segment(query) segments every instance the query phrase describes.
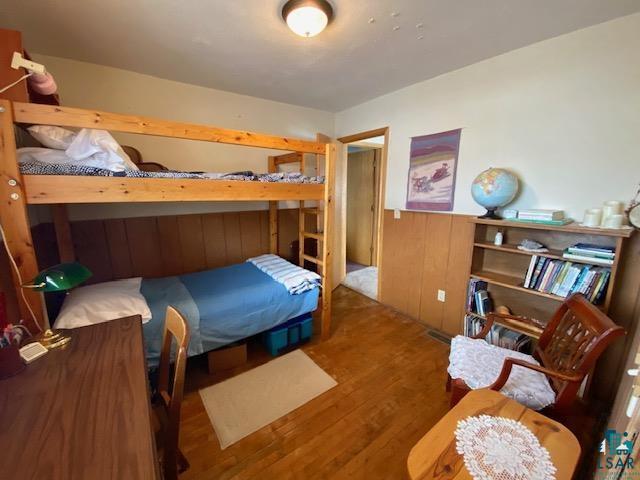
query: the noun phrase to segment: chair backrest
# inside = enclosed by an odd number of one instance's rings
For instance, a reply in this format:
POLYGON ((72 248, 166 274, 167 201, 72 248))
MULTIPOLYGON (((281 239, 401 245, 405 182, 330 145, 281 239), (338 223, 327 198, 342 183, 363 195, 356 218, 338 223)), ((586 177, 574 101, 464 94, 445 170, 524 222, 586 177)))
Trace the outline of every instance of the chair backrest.
POLYGON ((188 323, 180 313, 174 308, 169 306, 166 313, 165 324, 159 367, 158 380, 158 393, 166 414, 162 427, 163 431, 163 468, 165 472, 165 478, 177 478, 177 465, 180 412, 183 395, 185 372, 190 334, 188 323), (169 382, 172 351, 172 345, 174 338, 178 344, 175 353, 175 363, 172 383, 169 382))
POLYGON ((581 379, 573 383, 551 378, 552 384, 556 393, 556 408, 561 408, 569 405, 574 399, 582 381, 586 375, 590 373, 599 357, 614 339, 624 335, 623 328, 615 324, 612 320, 580 294, 575 294, 565 300, 552 317, 540 338, 535 353, 543 366, 561 373, 569 375, 578 375, 581 379))

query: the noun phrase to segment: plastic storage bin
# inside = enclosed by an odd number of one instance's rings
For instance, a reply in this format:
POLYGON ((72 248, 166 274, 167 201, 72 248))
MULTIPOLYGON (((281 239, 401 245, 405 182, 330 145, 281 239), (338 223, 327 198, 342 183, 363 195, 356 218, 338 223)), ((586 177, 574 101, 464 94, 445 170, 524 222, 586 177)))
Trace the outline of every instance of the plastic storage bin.
POLYGON ((313 331, 313 320, 311 314, 306 314, 292 319, 267 331, 262 334, 262 340, 264 345, 273 356, 277 356, 283 349, 308 341, 312 337, 313 331))

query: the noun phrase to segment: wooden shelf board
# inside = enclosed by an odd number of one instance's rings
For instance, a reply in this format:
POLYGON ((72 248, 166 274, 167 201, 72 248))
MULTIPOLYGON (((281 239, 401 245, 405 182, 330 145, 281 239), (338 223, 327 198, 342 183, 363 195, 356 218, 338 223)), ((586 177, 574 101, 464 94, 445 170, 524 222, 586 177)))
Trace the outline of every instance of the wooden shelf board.
POLYGON ((490 284, 492 284, 519 291, 533 295, 561 302, 565 299, 559 296, 525 288, 521 285, 523 280, 520 278, 496 272, 486 271, 479 271, 477 272, 472 272, 470 276, 473 278, 485 281, 490 284))
POLYGON ((473 246, 480 248, 488 249, 496 251, 502 251, 508 253, 524 255, 531 257, 531 256, 536 255, 547 258, 566 261, 573 263, 576 263, 589 265, 607 267, 611 269, 612 265, 610 265, 582 260, 563 258, 563 251, 550 249, 549 251, 543 253, 529 252, 518 249, 517 246, 504 244, 500 246, 497 246, 491 243, 477 242, 473 246))
POLYGON ((557 231, 568 233, 584 234, 589 235, 594 235, 629 238, 633 233, 634 229, 605 229, 584 227, 575 222, 561 226, 547 225, 534 223, 518 222, 511 221, 479 218, 471 218, 472 223, 502 227, 557 231))

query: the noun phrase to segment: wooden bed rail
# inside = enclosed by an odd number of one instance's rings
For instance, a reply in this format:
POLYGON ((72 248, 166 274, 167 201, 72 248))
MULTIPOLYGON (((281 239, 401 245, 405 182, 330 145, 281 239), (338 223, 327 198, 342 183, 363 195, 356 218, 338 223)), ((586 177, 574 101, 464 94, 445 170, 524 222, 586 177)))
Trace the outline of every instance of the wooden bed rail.
POLYGON ((139 134, 231 144, 305 153, 320 154, 325 154, 325 143, 270 135, 195 124, 175 122, 134 115, 127 115, 91 110, 67 107, 14 102, 14 121, 18 123, 37 124, 85 128, 97 128, 106 130, 139 134))

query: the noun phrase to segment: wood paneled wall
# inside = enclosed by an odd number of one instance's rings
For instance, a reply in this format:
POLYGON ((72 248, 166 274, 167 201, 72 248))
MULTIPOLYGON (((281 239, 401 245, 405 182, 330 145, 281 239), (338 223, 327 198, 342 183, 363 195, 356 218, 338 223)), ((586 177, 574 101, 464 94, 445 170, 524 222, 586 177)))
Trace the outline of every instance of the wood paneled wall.
POLYGON ((461 332, 464 309, 464 301, 471 258, 471 247, 473 243, 473 224, 468 221, 469 217, 465 215, 421 212, 402 211, 399 219, 395 219, 393 210, 384 210, 384 234, 381 273, 381 302, 391 306, 431 327, 453 335, 461 332), (445 303, 437 300, 437 290, 445 290, 445 303))
MULTIPOLYGON (((385 210, 384 215, 384 235, 381 268, 381 292, 380 301, 416 319, 430 327, 452 335, 461 334, 475 225, 468 221, 469 216, 444 213, 402 211, 400 219, 395 219, 393 210, 385 210), (437 301, 438 289, 446 291, 445 303, 437 301)), ((626 358, 630 353, 630 345, 640 322, 640 234, 636 233, 625 245, 620 265, 620 275, 609 314, 614 321, 625 328, 627 332, 625 339, 617 342, 605 352, 598 364, 593 377, 592 394, 606 406, 610 405, 624 372, 622 368, 626 358)))
MULTIPOLYGON (((77 260, 88 267, 94 274, 88 283, 93 283, 138 276, 150 278, 193 272, 243 262, 246 258, 269 252, 268 211, 257 211, 235 212, 98 220, 75 221, 71 223, 72 236, 77 260)), ((49 266, 58 262, 55 235, 52 224, 42 224, 34 229, 34 239, 40 267, 49 266)), ((297 209, 279 210, 279 254, 286 258, 290 258, 290 243, 298 238, 297 209)))
MULTIPOLYGON (((249 257, 269 252, 268 211, 235 212, 98 220, 75 221, 71 223, 72 235, 77 260, 87 266, 94 273, 88 284, 136 276, 157 277, 186 273, 238 263, 249 257)), ((42 269, 59 263, 59 259, 55 231, 52 223, 44 223, 33 227, 32 232, 39 268, 42 269)), ((298 239, 298 209, 280 209, 279 214, 279 254, 297 263, 297 257, 291 258, 290 243, 298 239)), ((9 321, 16 322, 19 317, 15 292, 12 282, 10 265, 4 248, 0 248, 0 292, 4 293, 9 321)), ((47 299, 51 313, 56 313, 62 299, 52 295, 47 299)), ((315 219, 309 217, 307 231, 315 231, 315 219)))

